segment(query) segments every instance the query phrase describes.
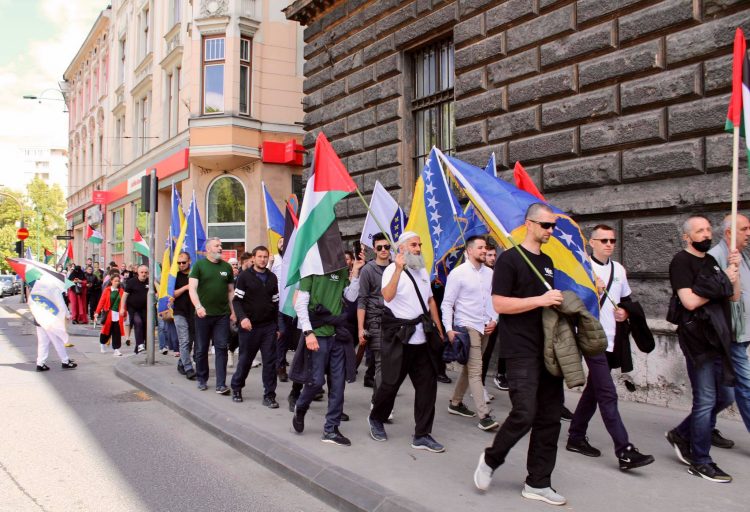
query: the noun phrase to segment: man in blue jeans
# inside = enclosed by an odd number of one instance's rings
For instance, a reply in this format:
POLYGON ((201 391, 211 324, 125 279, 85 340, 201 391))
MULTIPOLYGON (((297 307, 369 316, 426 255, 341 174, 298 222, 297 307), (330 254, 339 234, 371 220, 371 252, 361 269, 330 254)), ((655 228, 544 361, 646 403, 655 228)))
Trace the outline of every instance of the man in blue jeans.
POLYGON ((731 373, 730 347, 732 339, 730 300, 737 301, 740 297, 739 271, 740 257, 736 249, 731 250, 728 259, 729 264, 723 271, 713 256, 707 253, 711 247, 712 233, 711 224, 703 215, 692 215, 683 224, 683 238, 687 247, 673 257, 669 268, 670 280, 674 293, 679 299, 676 322, 678 326, 678 341, 685 356, 693 397, 691 413, 678 427, 666 433, 666 437, 681 461, 689 465, 688 472, 713 482, 729 483, 733 478, 718 467, 710 455, 713 412, 719 404, 723 381, 731 379, 732 375, 725 375, 725 370, 731 373))
MULTIPOLYGON (((747 247, 750 240, 750 219, 744 215, 738 213, 737 218, 736 248, 741 255, 739 271, 741 294, 741 301, 732 302, 732 323, 735 334, 735 340, 730 346, 732 362, 736 380, 734 387, 727 387, 723 388, 725 407, 735 401, 746 428, 750 433, 750 362, 748 358, 748 346, 750 342, 750 258, 743 252, 747 247)), ((728 248, 731 241, 731 216, 727 215, 722 222, 723 239, 708 252, 718 261, 720 268, 726 268, 729 264, 729 252, 728 248)), ((724 438, 718 430, 714 428, 712 432, 712 444, 717 447, 730 448, 734 445, 733 441, 724 438)), ((716 423, 716 413, 713 418, 713 427, 716 423)), ((721 409, 713 411, 718 414, 721 409)))
POLYGON ((228 395, 230 391, 226 384, 226 373, 228 354, 229 322, 236 320, 231 303, 234 293, 233 278, 233 270, 229 263, 221 259, 222 249, 220 238, 214 237, 206 241, 206 258, 195 263, 189 275, 189 296, 195 308, 195 319, 196 341, 195 358, 197 385, 199 390, 206 390, 209 375, 208 354, 209 343, 213 341, 215 352, 216 394, 228 395))
POLYGON ((296 351, 290 375, 291 380, 298 381, 297 369, 301 360, 309 356, 310 372, 309 380, 305 381, 300 395, 296 402, 292 424, 294 431, 300 434, 304 431, 304 418, 312 400, 321 391, 327 375, 328 381, 328 406, 322 442, 343 446, 351 446, 351 441, 340 433, 339 428, 343 411, 344 395, 347 373, 347 361, 354 353, 353 340, 347 328, 347 320, 343 310, 342 294, 348 301, 356 301, 359 289, 359 270, 364 264, 364 258, 355 261, 351 274, 342 258, 342 269, 322 275, 312 275, 302 278, 295 303, 295 310, 304 338, 305 349, 296 351))
MULTIPOLYGON (((586 435, 589 423, 596 411, 598 405, 603 422, 614 443, 615 453, 621 470, 630 470, 650 464, 654 462, 653 456, 640 453, 631 443, 619 412, 617 392, 610 371, 609 363, 605 354, 584 357, 589 371, 585 388, 573 416, 569 430, 569 438, 566 446, 566 450, 592 457, 599 457, 601 452, 589 444, 586 435)), ((631 292, 624 267, 610 258, 615 250, 616 237, 614 229, 608 225, 600 224, 593 228, 590 238, 590 244, 593 250, 592 258, 592 268, 596 277, 596 283, 600 296, 600 320, 608 341, 607 352, 613 352, 615 343, 616 323, 627 320, 627 311, 615 305, 629 299, 631 292)))
POLYGON ((251 267, 241 271, 236 280, 233 303, 239 326, 239 358, 236 369, 231 381, 234 402, 243 402, 242 390, 254 359, 260 349, 262 357, 263 405, 272 409, 280 407, 276 401, 276 347, 279 337, 278 323, 279 305, 279 293, 276 275, 266 268, 269 257, 269 250, 263 246, 259 246, 252 250, 253 262, 251 267))

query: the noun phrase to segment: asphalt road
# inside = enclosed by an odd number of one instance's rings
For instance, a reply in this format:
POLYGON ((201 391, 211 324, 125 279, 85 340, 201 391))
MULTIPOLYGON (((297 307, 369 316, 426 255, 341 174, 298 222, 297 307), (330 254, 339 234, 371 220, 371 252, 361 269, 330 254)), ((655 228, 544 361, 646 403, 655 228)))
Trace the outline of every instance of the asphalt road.
MULTIPOLYGON (((95 338, 79 338, 69 354, 80 364, 77 369, 63 371, 53 349, 48 364, 52 369, 44 373, 35 372, 36 334, 26 321, 0 307, 0 402, 2 406, 2 433, 0 437, 0 512, 47 511, 176 511, 205 510, 216 511, 326 511, 332 509, 197 427, 164 405, 116 377, 112 369, 115 358, 100 356, 95 338)), ((4 300, 19 300, 17 295, 4 300)))

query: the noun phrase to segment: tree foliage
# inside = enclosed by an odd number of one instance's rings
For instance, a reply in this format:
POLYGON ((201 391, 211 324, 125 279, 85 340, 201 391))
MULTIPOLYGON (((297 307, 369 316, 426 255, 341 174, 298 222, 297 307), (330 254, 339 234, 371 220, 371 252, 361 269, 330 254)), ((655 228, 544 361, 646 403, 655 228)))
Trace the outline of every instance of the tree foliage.
MULTIPOLYGON (((2 187, 0 191, 12 195, 20 200, 24 206, 24 217, 25 225, 29 232, 29 237, 25 240, 26 247, 30 247, 35 259, 43 260, 44 248, 54 251, 55 235, 65 234, 65 219, 64 214, 67 206, 62 189, 57 184, 49 185, 43 180, 37 176, 28 185, 25 193, 2 187)), ((9 272, 10 268, 5 261, 6 256, 16 256, 15 249, 17 223, 21 218, 20 209, 16 202, 9 198, 0 196, 0 258, 0 270, 9 272)))

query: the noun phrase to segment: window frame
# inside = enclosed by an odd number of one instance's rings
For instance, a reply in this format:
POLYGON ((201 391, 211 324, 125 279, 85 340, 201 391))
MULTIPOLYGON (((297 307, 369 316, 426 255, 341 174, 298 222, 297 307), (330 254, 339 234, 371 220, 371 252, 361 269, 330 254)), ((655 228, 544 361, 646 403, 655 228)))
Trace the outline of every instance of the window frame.
POLYGON ((252 38, 243 35, 240 40, 240 56, 239 54, 240 69, 239 78, 240 82, 238 111, 241 115, 250 116, 251 112, 252 84, 252 38), (245 109, 243 112, 242 103, 242 92, 243 82, 246 88, 245 95, 245 109), (247 43, 247 53, 246 58, 243 58, 243 44, 247 43), (244 68, 247 74, 243 80, 242 74, 244 68))
POLYGON ((243 235, 243 239, 235 238, 221 238, 222 242, 247 244, 247 226, 248 204, 247 206, 248 196, 247 189, 244 183, 237 177, 230 174, 218 176, 210 183, 206 190, 205 202, 206 208, 206 234, 208 239, 216 235, 211 232, 211 228, 215 227, 238 226, 242 226, 243 235), (242 187, 244 195, 244 220, 241 222, 210 222, 211 203, 210 202, 211 192, 214 186, 223 179, 231 179, 237 181, 242 187))
POLYGON ((125 250, 124 237, 124 206, 112 211, 112 225, 111 250, 112 254, 120 254, 124 255, 125 250), (117 223, 118 214, 120 219, 120 228, 119 239, 118 236, 118 221, 117 223))
POLYGON ((226 34, 218 34, 216 35, 204 36, 202 40, 201 53, 201 109, 202 115, 208 115, 223 114, 225 111, 225 95, 224 91, 225 87, 226 51, 226 34), (221 67, 222 73, 222 101, 221 110, 206 112, 206 72, 209 67, 221 67), (207 43, 212 40, 220 39, 223 41, 222 48, 222 58, 214 58, 206 59, 207 47, 207 43))

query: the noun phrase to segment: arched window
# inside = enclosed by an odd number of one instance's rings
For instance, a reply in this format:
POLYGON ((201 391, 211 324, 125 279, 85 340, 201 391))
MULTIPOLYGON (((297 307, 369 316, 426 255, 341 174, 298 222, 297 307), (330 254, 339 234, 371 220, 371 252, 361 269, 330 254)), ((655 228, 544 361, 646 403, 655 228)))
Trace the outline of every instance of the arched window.
POLYGON ((223 250, 236 250, 239 256, 245 249, 245 215, 246 209, 245 205, 246 197, 245 190, 241 182, 233 176, 225 175, 214 180, 209 187, 207 197, 207 237, 221 237, 223 250))

